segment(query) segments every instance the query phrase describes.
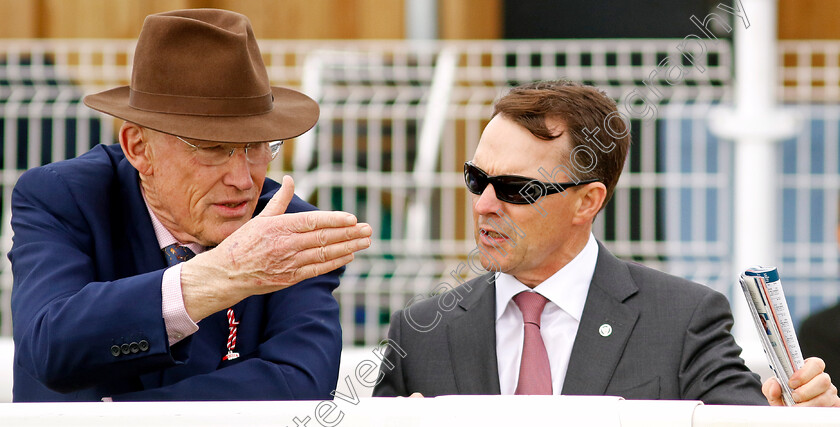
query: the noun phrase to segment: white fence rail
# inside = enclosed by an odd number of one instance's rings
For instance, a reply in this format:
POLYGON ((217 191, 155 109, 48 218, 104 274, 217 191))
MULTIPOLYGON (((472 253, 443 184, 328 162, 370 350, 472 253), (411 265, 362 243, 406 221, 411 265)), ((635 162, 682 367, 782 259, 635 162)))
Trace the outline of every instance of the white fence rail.
MULTIPOLYGON (((684 59, 677 48, 681 40, 560 40, 519 42, 262 41, 261 48, 273 84, 302 88, 321 103, 321 118, 315 131, 284 147, 283 157, 271 166, 270 177, 292 172, 301 195, 321 208, 351 211, 374 227, 374 244, 351 264, 336 295, 341 305, 346 344, 373 344, 385 335, 389 313, 416 295, 425 294, 442 282, 455 283, 450 275, 473 247, 469 197, 463 186, 462 165, 473 153, 494 101, 509 85, 533 80, 567 78, 597 85, 619 101, 635 90, 648 95, 657 107, 656 118, 632 120, 634 145, 613 201, 595 222, 596 235, 619 255, 705 283, 727 293, 734 280, 731 268, 731 143, 711 137, 705 121, 711 105, 728 102, 731 88, 732 52, 725 42, 706 43, 704 53, 693 58, 703 72, 684 59), (684 78, 676 85, 663 76, 677 63, 686 69, 684 78), (439 98, 446 105, 429 104, 439 98)), ((134 42, 94 40, 0 40, 0 96, 3 174, 0 183, 0 239, 4 253, 10 248, 9 199, 14 182, 23 170, 84 152, 94 143, 113 141, 114 122, 78 104, 82 94, 128 83, 134 42)), ((804 107, 796 110, 808 127, 825 129, 818 144, 812 131, 782 145, 784 163, 796 162, 790 173, 784 165, 783 194, 793 194, 794 208, 778 225, 786 234, 781 269, 796 317, 837 298, 838 292, 826 284, 837 273, 837 252, 833 233, 840 180, 836 143, 840 117, 828 107, 804 107), (830 159, 817 171, 813 158, 830 159)), ((9 298, 12 281, 7 258, 3 257, 0 274, 0 332, 10 335, 9 298)), ((814 79, 791 83, 787 67, 782 82, 788 102, 824 100, 840 94, 826 88, 819 97, 804 89, 787 90, 814 79)), ((780 56, 803 55, 801 43, 782 43, 780 56)), ((837 65, 838 45, 819 47, 835 57, 824 60, 837 65)))

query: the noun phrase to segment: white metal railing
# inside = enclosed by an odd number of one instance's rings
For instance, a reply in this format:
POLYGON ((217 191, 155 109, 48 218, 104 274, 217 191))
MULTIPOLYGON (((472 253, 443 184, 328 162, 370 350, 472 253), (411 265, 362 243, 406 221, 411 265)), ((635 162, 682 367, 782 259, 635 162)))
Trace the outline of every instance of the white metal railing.
MULTIPOLYGON (((660 77, 646 82, 661 63, 679 64, 678 40, 599 40, 411 42, 389 41, 266 41, 261 42, 261 48, 273 84, 302 88, 321 103, 321 118, 315 131, 284 147, 284 155, 271 166, 270 177, 292 172, 300 193, 323 209, 343 209, 354 213, 374 227, 374 244, 351 264, 336 294, 341 306, 346 343, 376 343, 385 335, 387 315, 415 295, 428 292, 443 281, 453 282, 449 275, 473 247, 469 197, 463 186, 462 163, 470 158, 492 110, 492 103, 510 84, 542 79, 568 78, 597 85, 619 100, 635 89, 656 90, 662 94, 656 119, 632 120, 634 143, 614 200, 595 222, 595 233, 617 254, 727 291, 731 285, 731 143, 710 136, 706 121, 711 105, 730 102, 732 54, 726 42, 707 43, 705 54, 696 58, 706 71, 690 71, 681 85, 671 85, 660 77), (413 207, 423 213, 424 232, 411 234, 416 222, 409 214, 413 207), (446 63, 454 64, 451 83, 434 79, 446 63), (447 112, 437 126, 427 122, 442 111, 447 112), (446 101, 443 110, 430 105, 435 98, 446 101), (449 89, 444 95, 432 96, 434 86, 449 89)), ((10 190, 20 173, 27 168, 84 152, 92 142, 112 140, 114 122, 77 103, 80 95, 128 83, 134 42, 97 40, 0 40, 0 107, 3 113, 2 241, 4 252, 9 248, 8 211, 10 190)), ((806 271, 811 264, 800 256, 792 289, 794 317, 809 311, 812 290, 826 303, 837 295, 813 286, 806 271)), ((816 243, 800 234, 823 232, 801 224, 801 214, 791 226, 786 218, 779 227, 796 230, 796 250, 825 251, 821 277, 826 278, 837 258, 829 239, 816 243)), ((806 164, 784 180, 798 183, 795 192, 834 191, 840 171, 827 165, 821 178, 802 181, 809 172, 806 164)), ((5 256, 0 274, 0 294, 3 334, 9 334, 8 299, 12 279, 5 256)), ((829 208, 822 205, 823 224, 836 220, 829 208)), ((804 122, 818 110, 802 110, 804 122)), ((797 154, 811 146, 796 141, 797 154)), ((828 130, 834 117, 819 122, 828 130)), ((789 50, 783 42, 780 55, 789 50)))
POLYGON ((818 40, 798 41, 788 40, 778 42, 778 50, 780 69, 780 98, 786 102, 840 102, 840 41, 832 40, 818 40))

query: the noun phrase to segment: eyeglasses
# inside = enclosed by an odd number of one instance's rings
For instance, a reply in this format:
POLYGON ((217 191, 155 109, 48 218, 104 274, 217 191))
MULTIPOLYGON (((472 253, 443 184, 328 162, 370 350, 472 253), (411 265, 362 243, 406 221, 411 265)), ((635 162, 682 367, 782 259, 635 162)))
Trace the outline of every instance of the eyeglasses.
POLYGON ((176 138, 194 149, 198 162, 204 165, 211 166, 221 165, 227 162, 233 155, 238 147, 244 150, 247 161, 251 164, 263 166, 266 165, 277 156, 284 141, 263 142, 249 143, 244 145, 234 146, 227 144, 214 142, 207 145, 197 145, 189 142, 180 137, 176 136, 176 138))
POLYGON ((464 171, 466 186, 471 193, 481 196, 488 184, 492 184, 497 198, 502 201, 513 204, 531 204, 543 196, 562 192, 571 187, 600 181, 596 179, 583 180, 578 182, 561 183, 543 182, 527 177, 511 175, 490 176, 484 171, 468 161, 464 165, 464 171))

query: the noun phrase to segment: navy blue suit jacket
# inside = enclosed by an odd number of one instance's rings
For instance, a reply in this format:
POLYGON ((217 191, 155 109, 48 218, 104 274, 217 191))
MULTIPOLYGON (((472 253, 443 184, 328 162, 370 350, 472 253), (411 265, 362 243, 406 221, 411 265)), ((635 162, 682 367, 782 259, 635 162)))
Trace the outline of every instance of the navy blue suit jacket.
MULTIPOLYGON (((199 400, 328 399, 336 386, 341 347, 338 305, 332 294, 343 268, 276 292, 247 298, 233 307, 240 322, 236 346, 241 358, 224 362, 228 330, 225 309, 200 321, 199 331, 170 348, 161 312, 161 279, 167 263, 157 241, 139 187, 138 173, 125 158, 119 145, 99 146, 77 158, 29 170, 20 177, 12 196, 13 249, 9 252, 14 278, 12 298, 15 349, 14 401, 87 401, 109 396, 117 400, 199 400), (112 355, 111 347, 138 342, 128 354, 112 355)), ((280 185, 266 178, 257 211, 261 211, 280 185)), ((313 210, 312 206, 295 197, 286 212, 313 210)))

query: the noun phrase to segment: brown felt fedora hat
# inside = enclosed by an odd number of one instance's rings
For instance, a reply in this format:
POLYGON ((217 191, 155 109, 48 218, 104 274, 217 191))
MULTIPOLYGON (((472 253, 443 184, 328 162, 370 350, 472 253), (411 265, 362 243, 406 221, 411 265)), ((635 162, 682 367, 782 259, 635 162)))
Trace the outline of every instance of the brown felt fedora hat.
POLYGON ((130 86, 120 87, 85 97, 85 104, 94 109, 157 131, 195 139, 238 143, 283 140, 298 136, 313 127, 319 116, 318 104, 306 95, 290 89, 270 86, 265 66, 248 18, 235 12, 213 9, 189 9, 150 15, 145 19, 136 47, 130 86))

